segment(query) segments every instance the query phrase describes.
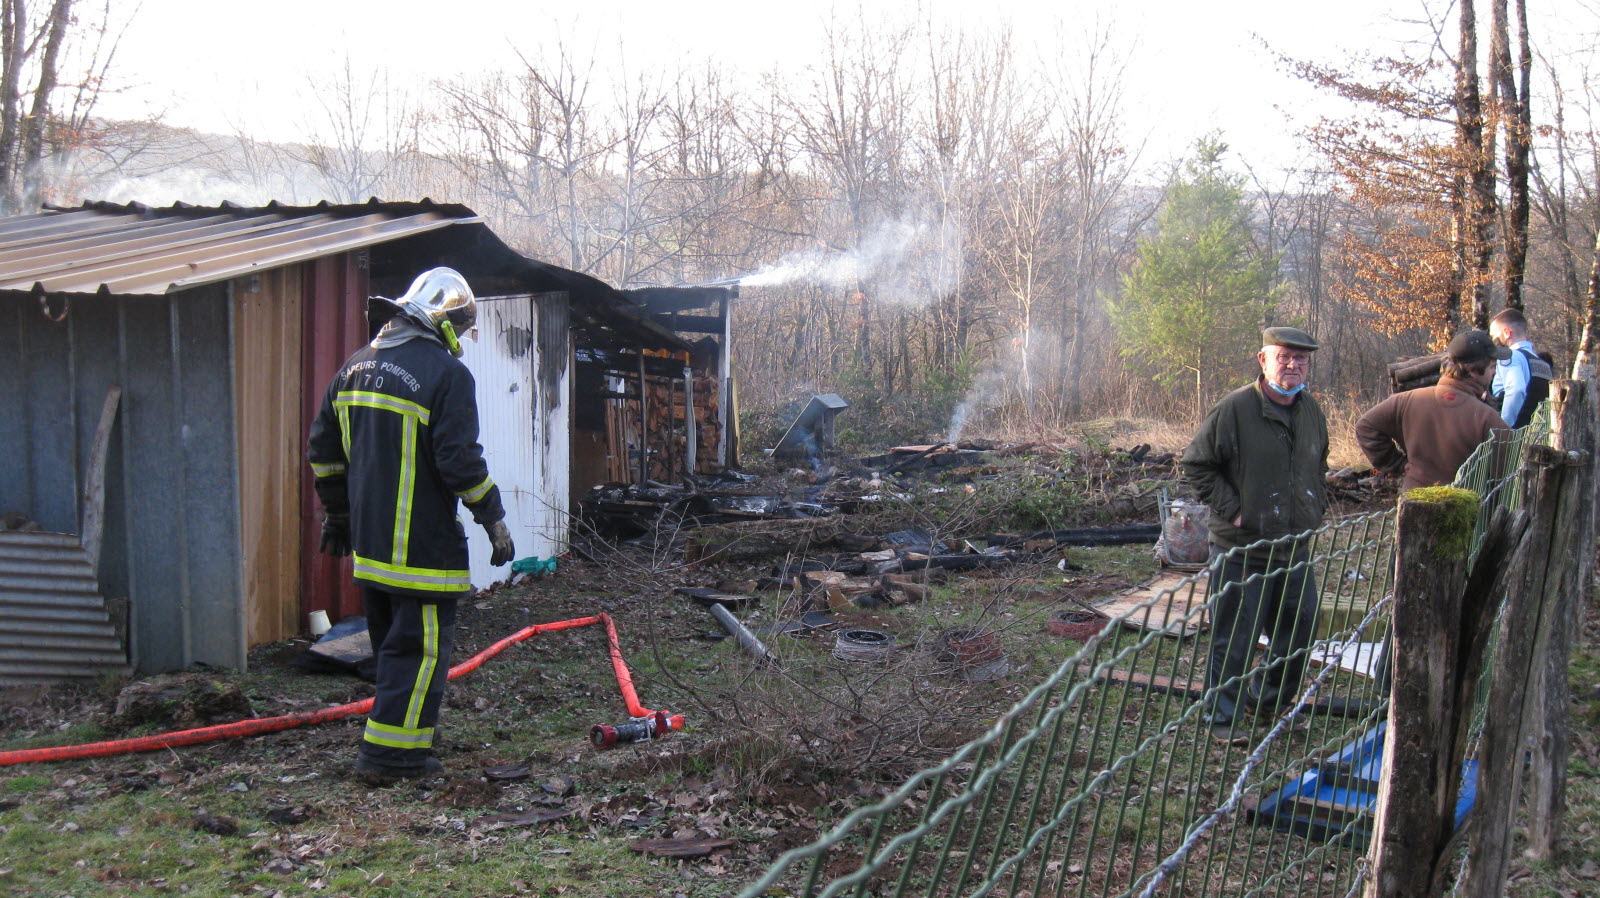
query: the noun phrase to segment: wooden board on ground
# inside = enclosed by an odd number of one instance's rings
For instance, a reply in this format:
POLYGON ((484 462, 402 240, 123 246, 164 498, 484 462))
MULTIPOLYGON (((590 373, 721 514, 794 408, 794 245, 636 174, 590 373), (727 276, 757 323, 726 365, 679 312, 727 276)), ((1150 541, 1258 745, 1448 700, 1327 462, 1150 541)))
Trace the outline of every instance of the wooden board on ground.
POLYGON ((1190 612, 1204 605, 1206 597, 1206 574, 1202 573, 1192 586, 1184 583, 1190 574, 1172 572, 1161 575, 1145 584, 1122 591, 1106 601, 1094 604, 1094 609, 1114 619, 1124 617, 1119 623, 1127 627, 1140 630, 1150 629, 1178 638, 1193 636, 1206 628, 1205 613, 1200 611, 1190 618, 1190 612), (1166 595, 1161 594, 1169 590, 1173 591, 1166 595))
MULTIPOLYGON (((1192 700, 1198 700, 1204 696, 1204 679, 1190 679, 1138 672, 1112 669, 1095 678, 1099 681, 1109 684, 1121 684, 1142 688, 1159 693, 1171 693, 1192 700)), ((1338 696, 1322 696, 1313 701, 1307 706, 1311 713, 1348 718, 1365 717, 1375 712, 1377 704, 1376 700, 1338 696)), ((1091 665, 1083 662, 1079 668, 1083 674, 1091 676, 1095 673, 1091 665)))
MULTIPOLYGON (((1204 695, 1204 684, 1202 680, 1192 680, 1138 672, 1111 670, 1098 679, 1110 683, 1122 683, 1143 688, 1159 693, 1172 693, 1196 701, 1204 695)), ((1085 673, 1093 673, 1086 666, 1085 673)))

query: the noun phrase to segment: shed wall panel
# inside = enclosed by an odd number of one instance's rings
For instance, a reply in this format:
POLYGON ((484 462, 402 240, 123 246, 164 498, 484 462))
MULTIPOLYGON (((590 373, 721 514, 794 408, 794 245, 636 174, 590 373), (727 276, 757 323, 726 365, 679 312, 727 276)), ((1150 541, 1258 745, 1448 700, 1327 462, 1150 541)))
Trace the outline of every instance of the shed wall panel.
MULTIPOLYGON (((303 323, 302 366, 302 399, 299 441, 302 463, 310 426, 318 411, 329 383, 346 358, 369 339, 364 308, 369 291, 367 269, 356 252, 309 261, 302 269, 303 323)), ((360 595, 353 581, 350 558, 334 559, 319 553, 321 508, 315 497, 310 467, 301 464, 301 554, 302 576, 301 613, 324 609, 334 620, 363 611, 360 595)))
POLYGON ((17 414, 0 416, 0 438, 33 462, 0 468, 0 507, 31 505, 48 510, 48 529, 78 535, 83 471, 108 387, 119 384, 123 390, 107 454, 105 524, 97 574, 103 595, 128 598, 130 660, 144 672, 178 669, 198 661, 221 666, 242 666, 245 660, 239 614, 237 499, 234 458, 229 312, 220 286, 161 299, 116 297, 74 300, 64 322, 45 321, 32 297, 0 297, 0 346, 16 347, 15 365, 0 365, 0 384, 19 398, 17 414))
POLYGON ((234 363, 235 367, 234 402, 238 412, 237 438, 240 488, 241 565, 247 641, 250 645, 289 638, 301 631, 301 479, 305 474, 304 452, 300 440, 302 323, 301 266, 290 266, 232 283, 235 314, 234 363))
POLYGON ((130 488, 124 515, 108 514, 108 521, 123 520, 128 555, 135 562, 130 567, 130 653, 137 667, 148 672, 185 668, 192 658, 190 599, 185 576, 181 499, 181 452, 177 452, 178 404, 172 372, 174 347, 168 300, 121 302, 125 345, 130 355, 125 361, 126 380, 121 410, 124 420, 124 450, 120 472, 130 488))
POLYGON ((221 666, 244 667, 245 655, 244 608, 240 578, 240 549, 231 344, 231 305, 226 284, 215 284, 170 298, 177 355, 178 441, 182 451, 177 511, 183 518, 185 554, 193 631, 189 661, 221 666))
POLYGON ((573 363, 569 296, 564 293, 538 294, 534 299, 538 329, 537 379, 540 399, 536 448, 538 462, 541 521, 537 524, 544 541, 537 547, 539 557, 553 557, 565 553, 570 539, 571 501, 571 400, 573 363))
POLYGON ((30 436, 27 462, 26 504, 18 508, 52 532, 78 533, 76 460, 72 419, 72 357, 70 335, 72 320, 70 307, 67 321, 53 322, 42 316, 37 301, 21 321, 21 367, 25 378, 21 393, 17 395, 17 406, 30 436))
MULTIPOLYGON (((479 424, 479 436, 490 475, 498 486, 506 514, 506 524, 515 543, 518 557, 536 554, 541 538, 538 527, 541 517, 536 448, 539 409, 535 373, 537 365, 537 328, 531 296, 487 297, 479 301, 478 341, 464 343, 462 359, 474 377, 479 424)), ((492 549, 485 533, 465 515, 472 585, 480 589, 510 577, 510 567, 493 568, 489 563, 492 549)))

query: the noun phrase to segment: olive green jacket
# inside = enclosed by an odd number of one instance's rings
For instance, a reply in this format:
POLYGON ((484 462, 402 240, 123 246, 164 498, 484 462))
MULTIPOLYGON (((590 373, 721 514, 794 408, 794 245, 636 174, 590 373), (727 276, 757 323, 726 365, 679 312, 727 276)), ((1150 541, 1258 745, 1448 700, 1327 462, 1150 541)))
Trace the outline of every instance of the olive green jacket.
POLYGON ((1288 408, 1290 421, 1287 425, 1263 392, 1263 380, 1259 375, 1255 383, 1231 392, 1213 407, 1182 458, 1183 476, 1212 511, 1209 525, 1213 542, 1224 548, 1248 544, 1262 538, 1276 538, 1319 528, 1327 505, 1325 481, 1329 443, 1326 421, 1319 404, 1305 391, 1288 408), (1242 518, 1242 526, 1233 525, 1234 518, 1242 518))

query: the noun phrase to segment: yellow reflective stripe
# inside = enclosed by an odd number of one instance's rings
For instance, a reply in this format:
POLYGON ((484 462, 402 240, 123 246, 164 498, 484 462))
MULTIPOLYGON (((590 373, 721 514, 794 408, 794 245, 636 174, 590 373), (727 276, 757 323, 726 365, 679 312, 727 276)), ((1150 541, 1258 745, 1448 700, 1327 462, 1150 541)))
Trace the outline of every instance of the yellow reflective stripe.
POLYGON ((316 477, 326 477, 335 475, 345 473, 348 466, 344 463, 312 463, 311 466, 316 477))
POLYGON ((397 727, 368 720, 363 736, 365 741, 384 746, 404 749, 417 748, 431 748, 435 727, 417 728, 397 727))
POLYGON ((350 454, 351 444, 348 406, 336 405, 335 409, 340 431, 340 436, 343 450, 347 460, 350 454))
POLYGON ((335 398, 335 407, 361 406, 392 411, 407 416, 414 416, 425 425, 430 423, 430 413, 429 409, 415 402, 386 394, 366 391, 340 391, 335 398))
POLYGON ((354 574, 357 578, 390 585, 432 591, 464 591, 471 588, 469 570, 429 569, 388 564, 356 555, 354 559, 354 574))
POLYGON ((417 418, 406 417, 403 424, 398 489, 393 538, 393 549, 392 562, 403 567, 408 558, 409 540, 415 483, 416 468, 417 418))
POLYGON ((421 604, 423 632, 422 656, 404 721, 405 726, 415 728, 419 723, 429 684, 438 664, 439 646, 439 633, 437 604, 421 604))
POLYGON ((490 489, 495 486, 491 478, 486 476, 485 480, 481 484, 466 491, 457 494, 464 501, 468 503, 475 502, 484 497, 490 489))

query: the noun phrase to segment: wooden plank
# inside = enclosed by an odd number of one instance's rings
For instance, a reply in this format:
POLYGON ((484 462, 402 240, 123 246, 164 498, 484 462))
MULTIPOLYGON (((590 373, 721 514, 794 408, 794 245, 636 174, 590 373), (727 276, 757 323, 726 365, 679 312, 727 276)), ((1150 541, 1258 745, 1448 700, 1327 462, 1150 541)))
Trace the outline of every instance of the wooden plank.
POLYGON ((1186 582, 1192 574, 1168 573, 1139 586, 1128 589, 1103 602, 1095 604, 1093 608, 1123 626, 1138 630, 1154 630, 1175 638, 1191 637, 1207 628, 1206 613, 1200 608, 1206 604, 1206 584, 1208 572, 1201 572, 1191 585, 1186 582))
POLYGON ((1309 796, 1296 796, 1287 800, 1277 813, 1281 815, 1287 811, 1292 815, 1304 816, 1311 822, 1325 825, 1337 829, 1343 829, 1367 815, 1367 808, 1309 796))
MULTIPOLYGON (((1135 686, 1159 693, 1170 693, 1194 700, 1202 699, 1205 691, 1203 680, 1197 680, 1113 669, 1105 672, 1096 677, 1098 681, 1110 684, 1135 686)), ((1307 705, 1310 713, 1349 718, 1360 718, 1372 713, 1377 707, 1376 701, 1365 701, 1335 696, 1322 696, 1307 705)), ((1087 663, 1080 666, 1080 671, 1086 675, 1094 675, 1093 666, 1087 663)))
POLYGON ((114 385, 108 389, 87 463, 81 514, 81 544, 91 568, 97 570, 104 526, 105 474, 109 444, 114 419, 120 402, 121 388, 114 385))

